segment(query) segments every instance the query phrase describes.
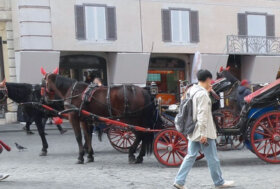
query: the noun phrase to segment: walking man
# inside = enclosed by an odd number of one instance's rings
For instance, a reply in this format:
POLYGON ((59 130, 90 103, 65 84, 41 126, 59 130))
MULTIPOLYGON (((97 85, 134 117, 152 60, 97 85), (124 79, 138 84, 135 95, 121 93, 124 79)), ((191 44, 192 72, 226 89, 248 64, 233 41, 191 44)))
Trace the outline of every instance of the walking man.
POLYGON ((187 189, 184 187, 186 179, 195 161, 199 151, 203 152, 207 160, 208 165, 212 179, 216 188, 225 188, 233 186, 234 182, 232 181, 225 181, 222 177, 222 173, 220 167, 220 163, 217 154, 217 150, 215 140, 217 138, 216 129, 213 119, 212 114, 212 104, 210 99, 209 94, 211 87, 212 74, 207 70, 199 70, 197 73, 198 85, 194 85, 189 91, 191 97, 193 94, 193 117, 195 122, 196 120, 196 125, 193 133, 188 136, 189 141, 188 146, 188 154, 184 159, 179 170, 175 179, 174 187, 178 189, 187 189))

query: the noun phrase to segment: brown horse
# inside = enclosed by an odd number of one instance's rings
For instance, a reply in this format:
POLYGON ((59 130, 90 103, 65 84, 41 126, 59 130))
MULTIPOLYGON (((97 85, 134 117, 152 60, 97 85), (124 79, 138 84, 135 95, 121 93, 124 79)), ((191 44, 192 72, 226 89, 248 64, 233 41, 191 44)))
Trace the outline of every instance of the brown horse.
MULTIPOLYGON (((103 87, 91 86, 94 88, 91 94, 89 101, 84 100, 85 91, 88 91, 90 86, 83 82, 79 82, 75 80, 51 73, 47 74, 44 70, 40 70, 45 77, 44 78, 46 85, 46 93, 48 98, 51 99, 54 94, 58 95, 61 99, 65 100, 65 109, 70 108, 77 107, 97 115, 111 118, 112 119, 118 119, 123 122, 134 125, 141 125, 146 128, 155 129, 161 128, 161 124, 153 99, 147 90, 133 85, 125 85, 109 87, 103 87)), ((88 162, 94 162, 93 151, 91 141, 92 139, 91 126, 85 116, 82 115, 76 112, 69 113, 69 119, 74 130, 79 149, 78 163, 84 163, 84 149, 82 143, 82 136, 80 128, 80 122, 84 133, 86 142, 88 146, 88 162)), ((143 157, 146 153, 151 153, 152 151, 153 133, 144 133, 135 131, 136 139, 129 151, 129 163, 143 163, 143 157), (139 155, 136 160, 134 154, 140 142, 142 142, 141 149, 139 155)))

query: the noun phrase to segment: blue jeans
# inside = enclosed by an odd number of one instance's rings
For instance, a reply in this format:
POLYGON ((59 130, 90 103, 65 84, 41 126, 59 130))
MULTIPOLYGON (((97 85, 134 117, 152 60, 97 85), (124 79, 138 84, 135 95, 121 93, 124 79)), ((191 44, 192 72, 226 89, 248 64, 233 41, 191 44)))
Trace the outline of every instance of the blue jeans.
POLYGON ((204 145, 199 142, 191 141, 189 141, 188 146, 188 153, 186 157, 184 159, 182 163, 175 179, 175 183, 176 183, 183 186, 185 184, 186 178, 193 165, 200 150, 203 152, 206 158, 213 182, 214 182, 215 186, 223 185, 224 181, 222 177, 222 173, 220 167, 220 162, 217 155, 217 150, 215 140, 211 139, 208 139, 208 142, 209 146, 204 145))

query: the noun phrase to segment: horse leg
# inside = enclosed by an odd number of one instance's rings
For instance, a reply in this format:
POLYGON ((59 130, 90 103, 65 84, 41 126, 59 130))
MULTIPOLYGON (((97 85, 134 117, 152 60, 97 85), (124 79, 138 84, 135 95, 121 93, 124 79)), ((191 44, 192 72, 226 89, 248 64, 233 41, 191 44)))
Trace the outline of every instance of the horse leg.
POLYGON ((79 151, 79 155, 78 159, 77 164, 83 164, 84 162, 84 157, 83 159, 84 153, 84 151, 82 141, 82 135, 80 125, 79 119, 77 115, 74 115, 70 114, 69 119, 70 122, 74 131, 77 143, 78 143, 79 151))
POLYGON ((26 132, 26 134, 30 135, 33 134, 34 134, 30 129, 30 124, 31 126, 32 122, 26 122, 25 128, 26 132))
POLYGON ((146 154, 146 152, 149 154, 151 154, 152 150, 153 136, 153 134, 151 133, 141 133, 142 145, 138 156, 135 163, 141 163, 143 162, 143 158, 146 154))
POLYGON ((88 164, 90 162, 94 162, 93 152, 92 143, 92 134, 90 132, 90 126, 85 122, 81 122, 84 134, 84 137, 87 145, 88 153, 87 160, 88 164))
POLYGON ((129 163, 135 163, 136 161, 134 153, 135 153, 139 145, 141 140, 140 135, 140 133, 136 132, 135 135, 136 138, 133 144, 129 149, 129 163))
POLYGON ((47 155, 47 151, 48 145, 45 135, 45 126, 42 121, 42 118, 37 118, 36 120, 35 118, 35 123, 37 127, 38 132, 41 138, 43 147, 41 152, 40 155, 41 156, 45 156, 47 155))

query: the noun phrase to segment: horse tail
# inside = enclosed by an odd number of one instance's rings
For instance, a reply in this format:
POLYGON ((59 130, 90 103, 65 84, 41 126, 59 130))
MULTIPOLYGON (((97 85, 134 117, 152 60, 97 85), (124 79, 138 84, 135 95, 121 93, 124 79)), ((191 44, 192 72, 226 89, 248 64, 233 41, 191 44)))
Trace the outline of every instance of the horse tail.
MULTIPOLYGON (((145 107, 146 107, 143 111, 143 116, 144 126, 149 128, 152 129, 162 129, 162 121, 156 106, 154 102, 154 98, 147 90, 143 90, 143 94, 145 99, 145 107)), ((143 139, 145 144, 144 146, 146 150, 147 155, 150 155, 153 151, 153 147, 154 133, 152 132, 145 132, 147 133, 143 133, 143 139)))

